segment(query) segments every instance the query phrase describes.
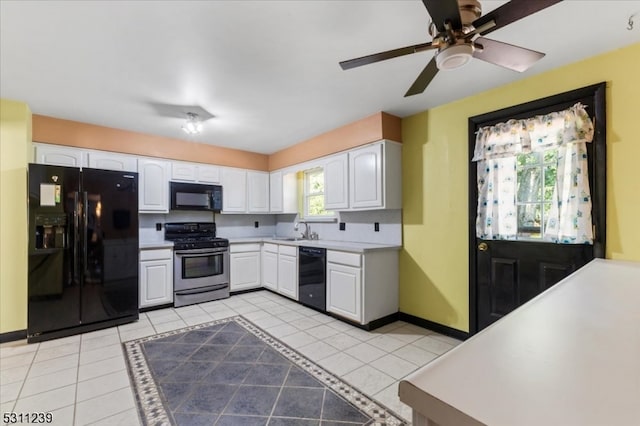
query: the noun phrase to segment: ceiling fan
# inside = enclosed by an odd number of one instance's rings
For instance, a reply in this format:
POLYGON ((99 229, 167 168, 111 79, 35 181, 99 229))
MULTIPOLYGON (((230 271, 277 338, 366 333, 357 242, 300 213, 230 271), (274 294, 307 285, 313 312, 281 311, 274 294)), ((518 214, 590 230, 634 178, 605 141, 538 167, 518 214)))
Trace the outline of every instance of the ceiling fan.
POLYGON ((426 50, 437 49, 436 53, 406 93, 405 97, 422 93, 440 70, 448 70, 460 67, 475 58, 513 70, 523 72, 544 56, 544 53, 486 38, 484 35, 555 4, 563 0, 512 0, 483 16, 479 0, 422 0, 432 20, 429 26, 429 33, 432 38, 431 42, 424 43, 378 53, 340 62, 340 66, 344 70, 426 50))

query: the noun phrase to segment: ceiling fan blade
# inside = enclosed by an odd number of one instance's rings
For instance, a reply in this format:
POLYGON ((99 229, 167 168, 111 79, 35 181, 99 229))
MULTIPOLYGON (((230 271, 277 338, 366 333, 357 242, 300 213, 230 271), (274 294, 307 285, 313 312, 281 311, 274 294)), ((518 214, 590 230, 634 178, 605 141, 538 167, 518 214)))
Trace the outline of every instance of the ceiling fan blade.
POLYGON ((497 8, 474 21, 472 25, 477 28, 491 21, 495 21, 495 26, 489 28, 483 32, 483 35, 488 34, 511 23, 544 9, 562 1, 563 0, 511 0, 511 1, 497 8))
POLYGON ((418 52, 435 48, 430 41, 429 43, 424 43, 386 51, 357 58, 349 60, 341 61, 339 64, 343 70, 349 69, 385 60, 418 52))
POLYGON ((431 60, 423 70, 409 89, 403 97, 406 97, 422 93, 426 88, 438 72, 438 69, 436 64, 435 57, 431 59, 431 60))
POLYGON ((450 22, 453 29, 460 29, 462 26, 459 9, 458 0, 421 0, 427 9, 432 20, 439 32, 442 32, 446 30, 445 25, 446 20, 450 22))
POLYGON ((474 51, 473 56, 478 59, 515 71, 522 72, 526 70, 545 55, 544 53, 482 37, 479 37, 474 43, 481 45, 483 49, 474 51))

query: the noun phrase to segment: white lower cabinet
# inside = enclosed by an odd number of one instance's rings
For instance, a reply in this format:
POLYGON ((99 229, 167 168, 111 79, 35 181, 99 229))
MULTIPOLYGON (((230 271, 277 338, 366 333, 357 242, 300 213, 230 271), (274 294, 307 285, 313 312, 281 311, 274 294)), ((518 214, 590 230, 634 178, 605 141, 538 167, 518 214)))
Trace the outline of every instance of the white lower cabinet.
POLYGON ((298 276, 297 247, 293 246, 281 245, 279 247, 278 262, 278 292, 295 300, 298 300, 298 276))
POLYGON ((394 314, 398 311, 398 254, 397 250, 368 251, 361 255, 356 253, 327 250, 327 311, 352 321, 363 324, 394 314))
POLYGON ((140 273, 139 282, 140 298, 139 303, 141 308, 171 303, 173 302, 173 256, 172 249, 149 249, 140 251, 140 273))
POLYGON ((295 300, 298 300, 298 269, 297 246, 283 245, 268 243, 264 243, 262 250, 262 285, 266 288, 270 289, 295 300))
POLYGON ((247 244, 231 244, 230 249, 230 291, 237 291, 261 287, 261 252, 260 243, 249 243, 247 244))
POLYGON ((327 311, 337 314, 346 318, 360 323, 362 319, 362 291, 361 268, 331 263, 327 263, 327 311))
POLYGON ((278 287, 278 246, 274 244, 264 243, 262 250, 262 283, 264 287, 272 290, 277 291, 278 287))

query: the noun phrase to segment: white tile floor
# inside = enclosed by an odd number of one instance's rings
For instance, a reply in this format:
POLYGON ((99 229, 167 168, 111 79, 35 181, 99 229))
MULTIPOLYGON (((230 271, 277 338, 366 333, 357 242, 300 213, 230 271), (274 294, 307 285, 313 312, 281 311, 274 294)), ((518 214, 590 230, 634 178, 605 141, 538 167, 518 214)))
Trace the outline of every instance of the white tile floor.
POLYGON ((134 397, 128 378, 121 342, 240 314, 322 366, 376 399, 407 419, 411 417, 410 409, 399 401, 397 394, 398 381, 461 342, 401 321, 367 332, 305 307, 288 299, 266 291, 261 291, 232 296, 227 299, 179 308, 170 308, 142 313, 138 322, 93 332, 29 345, 24 341, 12 342, 0 345, 0 412, 52 412, 54 425, 122 425, 131 426, 139 424, 134 397))

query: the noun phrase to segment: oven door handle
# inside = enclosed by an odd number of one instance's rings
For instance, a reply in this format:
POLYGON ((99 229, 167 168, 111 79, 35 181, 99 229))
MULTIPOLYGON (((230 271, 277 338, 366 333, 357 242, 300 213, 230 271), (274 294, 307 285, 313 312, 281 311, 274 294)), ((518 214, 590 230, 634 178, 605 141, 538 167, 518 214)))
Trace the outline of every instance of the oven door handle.
POLYGON ((222 254, 229 251, 227 247, 223 249, 192 249, 185 251, 175 251, 174 254, 178 256, 185 257, 201 257, 202 255, 213 254, 222 254))
POLYGON ((223 289, 228 287, 230 285, 227 283, 223 283, 225 284, 222 284, 211 286, 204 287, 195 289, 185 290, 175 291, 175 295, 181 296, 179 295, 190 295, 210 292, 223 289))

